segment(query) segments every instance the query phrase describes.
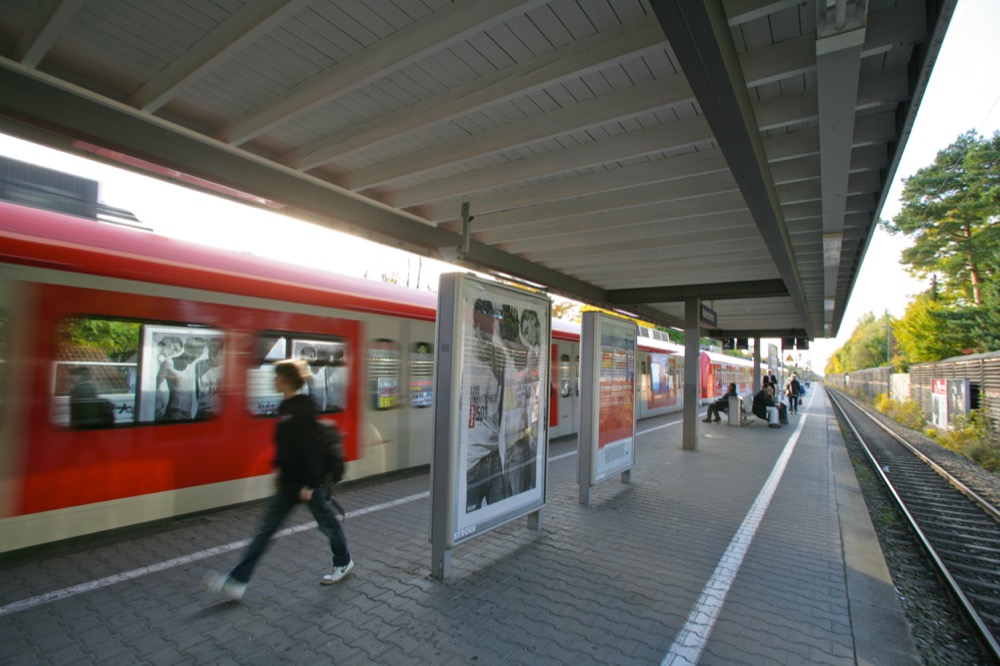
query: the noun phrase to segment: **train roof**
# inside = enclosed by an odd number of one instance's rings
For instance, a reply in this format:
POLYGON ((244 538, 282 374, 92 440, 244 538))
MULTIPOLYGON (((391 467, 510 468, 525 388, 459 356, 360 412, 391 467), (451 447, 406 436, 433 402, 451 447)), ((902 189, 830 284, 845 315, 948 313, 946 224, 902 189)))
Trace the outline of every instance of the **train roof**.
POLYGON ((735 356, 709 351, 702 351, 712 362, 725 363, 733 365, 740 365, 752 367, 753 363, 752 359, 735 356))
POLYGON ((60 213, 27 207, 0 201, 0 261, 24 265, 250 296, 254 296, 433 321, 436 314, 437 294, 335 273, 175 239, 60 213))
MULTIPOLYGON (((0 201, 0 261, 16 264, 249 296, 253 296, 432 321, 436 318, 437 294, 308 267, 172 238, 87 218, 0 201)), ((579 340, 581 328, 577 323, 552 319, 552 335, 554 339, 579 340)), ((642 339, 665 351, 676 353, 676 344, 642 339)))

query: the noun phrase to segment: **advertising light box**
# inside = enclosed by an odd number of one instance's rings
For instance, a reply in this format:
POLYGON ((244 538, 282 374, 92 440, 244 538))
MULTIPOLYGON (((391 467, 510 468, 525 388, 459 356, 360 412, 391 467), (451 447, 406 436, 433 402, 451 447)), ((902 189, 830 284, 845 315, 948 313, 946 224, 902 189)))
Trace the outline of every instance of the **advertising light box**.
POLYGON ((544 296, 461 274, 442 275, 438 313, 434 464, 432 468, 433 505, 432 536, 445 520, 448 528, 442 531, 446 548, 509 521, 535 511, 544 503, 551 320, 551 302, 544 296))
POLYGON ((635 370, 637 331, 636 323, 595 312, 588 312, 584 314, 581 354, 581 422, 580 439, 581 461, 581 483, 593 485, 633 467, 635 462, 635 370))

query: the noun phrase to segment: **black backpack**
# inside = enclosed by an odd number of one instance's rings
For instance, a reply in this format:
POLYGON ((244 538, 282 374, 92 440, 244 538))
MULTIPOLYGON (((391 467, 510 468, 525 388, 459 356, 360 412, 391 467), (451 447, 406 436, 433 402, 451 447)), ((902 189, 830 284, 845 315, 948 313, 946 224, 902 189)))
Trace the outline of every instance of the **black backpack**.
POLYGON ((320 445, 324 463, 324 474, 323 485, 328 488, 340 481, 343 477, 345 469, 345 461, 341 434, 336 425, 319 419, 318 423, 320 445))

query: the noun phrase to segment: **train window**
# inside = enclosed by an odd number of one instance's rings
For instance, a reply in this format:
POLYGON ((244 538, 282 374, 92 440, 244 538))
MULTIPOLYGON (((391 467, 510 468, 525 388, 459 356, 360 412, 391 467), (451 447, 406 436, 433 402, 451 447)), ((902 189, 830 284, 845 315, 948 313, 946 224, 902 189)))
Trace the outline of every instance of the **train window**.
POLYGON ((257 338, 257 351, 258 367, 250 369, 247 385, 248 409, 253 415, 264 416, 275 415, 283 396, 275 390, 272 363, 283 359, 296 358, 307 362, 311 371, 303 392, 309 395, 320 413, 337 413, 347 408, 348 392, 347 344, 341 338, 275 333, 260 333, 257 338))
POLYGON ((57 329, 57 348, 51 385, 53 394, 50 418, 53 425, 77 428, 99 428, 136 422, 136 390, 138 374, 141 323, 92 317, 75 317, 62 321, 57 329))
POLYGON ((409 380, 410 386, 410 403, 412 407, 421 408, 432 406, 433 398, 433 376, 434 368, 433 347, 431 343, 425 342, 417 342, 412 347, 410 358, 409 380))
POLYGON ((51 418, 52 424, 77 428, 98 428, 124 424, 189 421, 216 417, 220 411, 224 371, 224 336, 221 331, 192 325, 166 325, 98 317, 74 317, 61 322, 57 332, 58 343, 52 381, 53 395, 51 418))
POLYGON ((225 335, 221 330, 192 325, 143 324, 141 332, 141 370, 138 383, 139 391, 136 422, 145 423, 185 422, 214 418, 221 414, 225 372, 225 335))
POLYGON ((574 384, 575 386, 574 391, 575 391, 574 395, 578 397, 580 394, 580 358, 578 354, 575 358, 575 363, 573 369, 575 380, 574 384))
POLYGON ((570 360, 570 355, 564 354, 560 356, 559 370, 560 384, 560 397, 570 397, 572 392, 571 383, 570 360))
POLYGON ((398 407, 399 397, 400 351, 398 342, 388 339, 378 339, 371 342, 368 352, 368 377, 369 393, 372 397, 373 408, 377 410, 388 410, 398 407))
POLYGON ((8 345, 10 324, 9 315, 4 311, 0 309, 0 425, 3 424, 3 415, 5 412, 5 406, 4 402, 6 394, 5 390, 7 385, 6 381, 7 371, 8 345))
POLYGON ((136 423, 177 422, 211 418, 219 414, 224 370, 224 337, 221 331, 189 325, 165 325, 98 317, 74 317, 64 321, 58 328, 58 347, 52 381, 53 397, 51 420, 56 425, 78 428, 97 428, 136 423))

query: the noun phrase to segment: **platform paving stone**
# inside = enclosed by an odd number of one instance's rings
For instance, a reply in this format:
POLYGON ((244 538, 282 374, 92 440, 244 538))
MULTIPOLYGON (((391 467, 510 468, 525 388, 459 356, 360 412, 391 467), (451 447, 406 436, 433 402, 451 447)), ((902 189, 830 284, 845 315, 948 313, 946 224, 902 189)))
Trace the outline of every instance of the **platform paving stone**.
MULTIPOLYGON (((679 415, 640 422, 631 484, 612 479, 593 489, 591 506, 579 505, 574 439, 556 440, 550 448, 547 495, 540 531, 531 531, 521 519, 454 548, 450 578, 430 579, 428 470, 421 469, 342 487, 338 495, 349 515, 344 526, 356 564, 353 574, 334 587, 317 584, 330 565, 323 537, 313 528, 276 539, 260 564, 242 602, 228 602, 208 594, 200 585, 205 571, 231 569, 242 548, 172 566, 0 616, 0 664, 62 663, 421 664, 661 664, 690 619, 695 633, 707 636, 700 664, 856 663, 855 649, 837 487, 831 463, 844 449, 820 390, 788 429, 699 424, 699 450, 681 451, 679 415), (710 594, 722 603, 716 616, 691 613, 804 414, 808 417, 783 474, 729 585, 710 594), (403 498, 411 501, 375 511, 365 509, 403 498)), ((0 557, 0 607, 44 594, 130 572, 250 538, 263 505, 256 504, 0 557)), ((308 512, 296 510, 287 526, 306 524, 308 512)))

